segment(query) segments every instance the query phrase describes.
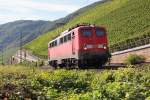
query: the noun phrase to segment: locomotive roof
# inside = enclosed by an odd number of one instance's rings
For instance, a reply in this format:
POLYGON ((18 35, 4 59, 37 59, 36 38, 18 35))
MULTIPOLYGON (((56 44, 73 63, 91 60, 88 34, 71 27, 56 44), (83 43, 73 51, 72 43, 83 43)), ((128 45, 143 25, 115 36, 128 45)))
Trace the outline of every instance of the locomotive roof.
POLYGON ((54 39, 49 42, 50 43, 51 43, 56 40, 68 34, 74 30, 68 31, 70 30, 66 30, 63 32, 54 39))
MULTIPOLYGON (((50 43, 51 43, 56 40, 70 33, 74 30, 80 27, 80 28, 85 27, 99 27, 101 26, 89 25, 91 24, 87 25, 78 25, 74 27, 70 28, 69 29, 64 31, 65 32, 60 33, 60 35, 59 35, 54 39, 49 42, 50 43)), ((104 27, 100 27, 102 28, 104 28, 104 27)))

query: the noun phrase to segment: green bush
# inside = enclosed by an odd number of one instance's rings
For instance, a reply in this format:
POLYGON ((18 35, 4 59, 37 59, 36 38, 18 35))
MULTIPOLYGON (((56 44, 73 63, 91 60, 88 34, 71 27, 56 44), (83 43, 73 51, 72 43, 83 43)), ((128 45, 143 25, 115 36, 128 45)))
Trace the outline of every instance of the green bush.
POLYGON ((145 62, 145 58, 143 56, 135 55, 137 54, 133 54, 129 55, 125 61, 126 64, 131 64, 132 65, 139 64, 145 62))
POLYGON ((150 86, 150 65, 145 65, 147 66, 143 66, 136 68, 121 68, 117 70, 104 70, 106 71, 89 70, 42 70, 38 68, 27 67, 17 66, 0 66, 0 100, 3 100, 2 96, 7 94, 8 99, 11 100, 24 100, 24 98, 28 98, 30 100, 149 100, 150 92, 149 90, 150 86))

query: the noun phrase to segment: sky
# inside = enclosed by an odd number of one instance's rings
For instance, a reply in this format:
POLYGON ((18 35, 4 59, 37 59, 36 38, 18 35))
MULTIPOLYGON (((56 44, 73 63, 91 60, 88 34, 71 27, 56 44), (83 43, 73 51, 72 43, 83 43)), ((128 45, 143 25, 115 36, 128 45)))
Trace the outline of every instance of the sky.
POLYGON ((45 20, 52 21, 57 19, 60 18, 64 17, 69 14, 83 7, 93 3, 101 0, 0 0, 0 24, 5 24, 3 23, 11 22, 17 20, 45 20))

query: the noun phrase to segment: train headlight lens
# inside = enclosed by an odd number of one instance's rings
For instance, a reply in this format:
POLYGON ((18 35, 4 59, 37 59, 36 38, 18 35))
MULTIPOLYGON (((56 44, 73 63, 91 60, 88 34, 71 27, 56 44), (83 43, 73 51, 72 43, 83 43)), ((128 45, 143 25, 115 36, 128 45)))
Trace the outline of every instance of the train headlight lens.
POLYGON ((98 47, 99 48, 103 48, 103 44, 99 44, 98 47))
POLYGON ((107 46, 105 45, 102 46, 104 47, 102 48, 107 49, 107 46))
POLYGON ((85 48, 84 46, 84 50, 87 50, 86 46, 85 48))
POLYGON ((87 50, 85 49, 89 49, 93 48, 93 45, 89 44, 88 44, 86 45, 85 45, 84 49, 87 50))
POLYGON ((99 43, 98 48, 107 49, 107 46, 104 44, 100 44, 99 43))

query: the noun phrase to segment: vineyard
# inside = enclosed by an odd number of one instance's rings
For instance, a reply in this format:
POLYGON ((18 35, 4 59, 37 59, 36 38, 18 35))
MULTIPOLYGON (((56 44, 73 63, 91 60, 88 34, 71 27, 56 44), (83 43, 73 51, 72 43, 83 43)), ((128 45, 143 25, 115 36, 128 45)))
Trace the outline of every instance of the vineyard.
POLYGON ((144 34, 144 35, 140 37, 136 37, 134 38, 128 39, 125 41, 121 41, 113 45, 110 45, 110 48, 111 52, 122 51, 123 50, 130 49, 136 47, 142 46, 145 45, 150 44, 150 33, 148 34, 144 34))
POLYGON ((130 48, 130 43, 132 48, 133 47, 141 45, 136 41, 149 37, 150 32, 149 27, 150 29, 150 15, 149 10, 150 12, 150 5, 149 7, 150 1, 150 0, 108 0, 108 1, 102 4, 98 4, 94 7, 89 9, 75 18, 65 25, 47 33, 46 33, 33 41, 25 46, 25 48, 30 50, 33 51, 34 54, 39 56, 42 57, 47 57, 47 43, 56 36, 63 31, 79 23, 88 23, 105 26, 107 28, 109 37, 109 44, 112 51, 116 51, 128 48, 130 48))
POLYGON ((5 98, 12 100, 22 100, 23 98, 28 99, 37 100, 149 100, 150 98, 150 65, 145 65, 141 66, 128 66, 128 68, 121 68, 117 70, 106 70, 102 71, 92 70, 71 70, 59 69, 54 71, 52 70, 43 70, 36 68, 32 67, 14 66, 0 66, 0 99, 7 99, 5 98))

